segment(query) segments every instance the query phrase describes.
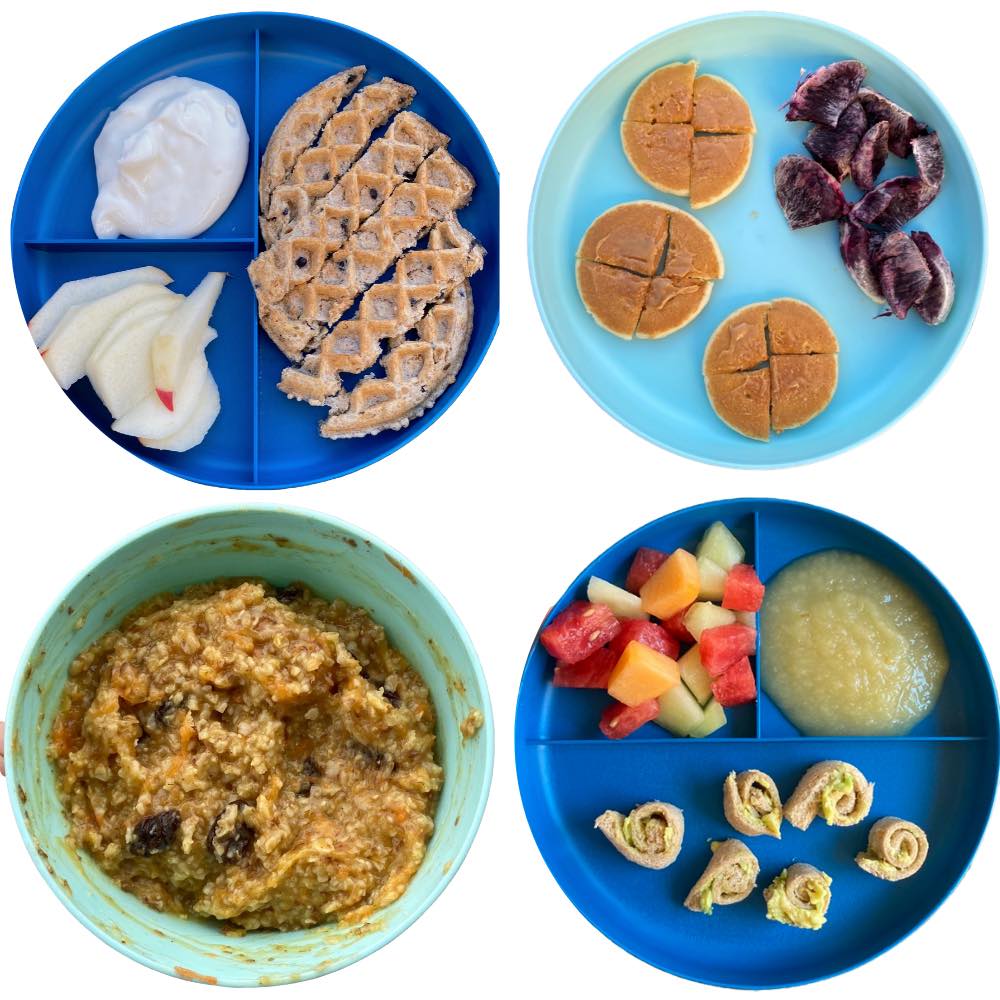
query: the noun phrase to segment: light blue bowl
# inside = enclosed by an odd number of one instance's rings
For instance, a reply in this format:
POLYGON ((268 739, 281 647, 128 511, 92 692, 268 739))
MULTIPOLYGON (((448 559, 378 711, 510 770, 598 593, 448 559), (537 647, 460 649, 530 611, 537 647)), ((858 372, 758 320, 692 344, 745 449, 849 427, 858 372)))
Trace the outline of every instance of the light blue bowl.
MULTIPOLYGON (((786 14, 746 13, 710 18, 679 26, 646 41, 614 62, 585 89, 558 127, 539 170, 529 216, 529 265, 539 313, 557 351, 578 382, 608 413, 642 437, 686 457, 721 465, 763 468, 795 465, 838 453, 866 439, 899 418, 926 393, 953 358, 972 325, 986 270, 986 218, 982 192, 968 149, 948 114, 917 74, 875 44, 834 25, 786 14), (584 310, 575 284, 574 255, 583 233, 598 214, 619 202, 656 198, 689 210, 688 199, 663 195, 637 176, 622 152, 619 129, 627 98, 641 79, 659 65, 692 58, 699 60, 701 72, 721 75, 739 88, 750 103, 758 127, 748 176, 733 194, 695 215, 713 232, 724 254, 727 274, 716 284, 707 307, 690 325, 661 341, 623 341, 602 330, 584 310), (913 314, 904 321, 872 318, 879 308, 853 284, 840 259, 836 224, 790 232, 773 195, 773 168, 782 154, 801 153, 808 123, 787 123, 779 106, 790 96, 802 67, 810 69, 846 57, 860 58, 870 68, 867 81, 941 133, 947 173, 939 198, 907 227, 929 230, 951 261, 958 284, 954 309, 945 324, 930 328, 913 314), (788 295, 809 301, 829 319, 840 340, 840 383, 830 407, 810 424, 760 443, 738 435, 715 416, 705 392, 700 368, 707 338, 720 322, 740 305, 788 295)), ((882 176, 913 172, 913 163, 890 157, 882 176)))
POLYGON ((320 513, 272 506, 240 506, 208 509, 166 519, 139 532, 102 557, 67 587, 31 640, 16 675, 7 714, 6 753, 9 792, 21 834, 36 866, 61 901, 84 925, 117 950, 158 971, 188 979, 231 986, 276 985, 312 978, 341 968, 368 955, 405 930, 438 896, 463 861, 478 827, 490 788, 494 738, 488 691, 478 658, 457 616, 430 582, 401 555, 360 529, 320 513), (339 929, 333 925, 292 932, 252 932, 241 938, 224 936, 219 924, 158 913, 116 886, 87 856, 73 851, 64 839, 67 829, 45 748, 70 661, 140 602, 156 594, 224 576, 260 576, 278 585, 300 580, 325 597, 339 597, 369 610, 426 681, 438 712, 438 754, 446 776, 425 861, 401 898, 360 926, 339 929), (464 740, 458 728, 473 707, 482 710, 486 722, 476 737, 464 740))

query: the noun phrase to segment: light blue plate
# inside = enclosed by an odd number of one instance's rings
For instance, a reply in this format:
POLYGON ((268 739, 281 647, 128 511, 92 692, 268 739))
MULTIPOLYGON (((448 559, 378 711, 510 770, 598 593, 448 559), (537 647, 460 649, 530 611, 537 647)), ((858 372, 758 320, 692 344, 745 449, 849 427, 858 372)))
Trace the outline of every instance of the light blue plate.
MULTIPOLYGON (((707 19, 680 26, 645 42, 613 63, 579 97, 556 131, 538 174, 529 220, 529 264, 540 315, 559 354, 581 386, 615 419, 654 443, 695 460, 740 467, 781 467, 828 457, 866 439, 897 419, 929 389, 956 353, 972 325, 985 275, 986 226, 983 196, 969 152, 946 111, 914 72, 874 44, 833 25, 785 14, 747 13, 707 19), (619 202, 656 197, 689 210, 689 201, 658 193, 634 172, 622 152, 618 129, 626 102, 635 85, 658 65, 696 58, 702 72, 721 75, 738 87, 750 103, 758 127, 750 170, 740 187, 722 202, 694 214, 713 232, 725 256, 726 277, 716 285, 707 307, 689 326, 662 341, 622 341, 598 327, 583 308, 575 285, 574 254, 585 229, 598 214, 619 202), (872 318, 878 309, 853 283, 840 261, 837 226, 832 223, 797 232, 789 231, 774 197, 772 174, 777 160, 786 153, 800 153, 809 124, 785 122, 780 106, 790 95, 801 72, 848 56, 861 59, 869 68, 867 81, 941 133, 947 172, 940 196, 911 226, 931 232, 951 261, 957 281, 956 304, 947 322, 933 329, 914 316, 902 321, 872 318), (780 296, 795 296, 815 305, 833 325, 841 344, 840 385, 830 408, 808 425, 762 443, 743 438, 716 418, 704 391, 700 367, 707 337, 730 312, 744 304, 780 296)), ((881 177, 912 171, 912 163, 891 157, 881 177)), ((858 191, 847 184, 847 196, 855 200, 858 191)))

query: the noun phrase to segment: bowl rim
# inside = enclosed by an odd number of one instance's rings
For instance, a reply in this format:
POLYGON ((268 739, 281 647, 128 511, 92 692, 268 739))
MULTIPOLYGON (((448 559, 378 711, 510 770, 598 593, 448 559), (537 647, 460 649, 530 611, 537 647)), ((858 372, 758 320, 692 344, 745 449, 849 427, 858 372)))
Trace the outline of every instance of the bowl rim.
POLYGON ((449 852, 451 863, 439 876, 422 900, 382 941, 368 934, 363 945, 351 959, 319 970, 314 964, 303 974, 261 975, 256 982, 229 980, 224 975, 215 977, 214 985, 246 987, 281 985, 319 978, 368 957, 403 933, 435 902, 461 867, 479 830, 491 788, 495 754, 494 718, 488 686, 480 659, 462 621, 441 592, 413 562, 378 537, 351 522, 317 510, 281 504, 252 502, 210 505, 171 514, 132 531, 115 544, 103 550, 66 583, 32 631, 13 676, 5 714, 4 753, 8 762, 6 784, 18 831, 34 866, 57 898, 85 928, 121 954, 153 970, 180 979, 187 979, 174 965, 137 951, 128 943, 111 935, 65 890, 54 873, 48 869, 36 851, 24 817, 24 804, 19 797, 17 776, 21 755, 12 751, 17 730, 15 709, 25 680, 24 675, 46 627, 58 613, 65 597, 95 570, 126 547, 154 533, 192 519, 245 512, 270 514, 322 522, 326 526, 368 539, 372 550, 392 558, 412 574, 418 585, 425 589, 447 615, 465 652, 473 674, 484 695, 480 707, 484 720, 476 739, 482 741, 485 768, 477 799, 461 811, 468 820, 463 838, 455 851, 449 852))
POLYGON ((662 449, 694 462, 725 468, 757 470, 802 467, 840 455, 875 438, 893 426, 924 400, 952 365, 974 326, 980 306, 988 269, 989 245, 988 215, 980 175, 969 146, 957 124, 937 95, 907 63, 870 39, 835 22, 789 12, 760 9, 726 12, 685 21, 638 42, 599 71, 576 97, 559 121, 547 145, 536 174, 528 210, 527 251, 529 275, 536 308, 552 348, 575 381, 599 408, 631 432, 662 449), (969 165, 983 240, 981 263, 972 293, 971 308, 967 327, 956 340, 946 361, 921 390, 893 417, 882 425, 840 446, 821 450, 804 459, 766 459, 762 460, 711 458, 686 449, 682 443, 666 443, 636 426, 634 422, 604 401, 598 389, 591 385, 560 344, 554 332, 559 323, 546 306, 537 271, 541 252, 536 219, 542 185, 551 159, 564 131, 585 100, 619 66, 646 48, 662 42, 682 31, 727 21, 765 21, 769 19, 781 24, 795 23, 838 32, 847 40, 862 44, 917 81, 925 94, 941 111, 941 117, 953 131, 961 151, 969 165))
MULTIPOLYGON (((52 126, 68 105, 88 88, 106 70, 130 55, 141 46, 175 32, 221 21, 244 22, 251 31, 259 19, 279 18, 331 27, 380 46, 421 70, 441 92, 469 127, 471 136, 480 147, 498 191, 496 252, 497 262, 498 308, 485 316, 483 348, 476 357, 470 349, 453 382, 432 407, 411 423, 417 429, 407 436, 405 428, 377 455, 357 460, 338 471, 290 481, 227 482, 216 477, 206 477, 164 465, 154 452, 133 450, 112 436, 108 430, 93 423, 71 402, 72 407, 105 438, 127 453, 165 474, 197 484, 231 490, 269 490, 292 489, 336 480, 356 473, 387 458, 416 439, 438 420, 464 392, 484 361, 493 343, 500 324, 499 293, 500 227, 499 220, 500 173, 488 143, 473 118, 448 87, 420 61, 398 47, 369 32, 344 22, 307 13, 266 9, 258 11, 238 11, 218 13, 173 24, 136 40, 95 68, 65 97, 42 128, 23 167, 12 206, 8 234, 12 252, 11 271, 19 304, 20 298, 13 252, 18 245, 15 228, 28 175, 52 126)), ((264 147, 263 136, 258 136, 261 153, 264 147)))

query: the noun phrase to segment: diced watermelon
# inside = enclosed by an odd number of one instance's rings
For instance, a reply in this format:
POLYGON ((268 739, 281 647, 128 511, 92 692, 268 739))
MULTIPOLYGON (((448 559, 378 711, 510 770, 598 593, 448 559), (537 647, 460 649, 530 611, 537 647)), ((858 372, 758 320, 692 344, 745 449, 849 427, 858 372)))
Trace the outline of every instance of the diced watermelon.
POLYGON ((602 647, 580 662, 573 664, 562 661, 557 661, 552 682, 557 687, 584 688, 607 688, 611 673, 617 661, 619 654, 606 647, 602 647))
POLYGON ((606 737, 614 739, 624 738, 646 723, 656 718, 659 713, 659 704, 657 699, 650 699, 633 707, 620 704, 609 705, 602 714, 599 726, 600 730, 606 737))
POLYGON ((754 701, 756 694, 756 685, 754 675, 748 657, 745 656, 729 667, 721 676, 715 679, 712 685, 713 694, 717 702, 724 707, 730 707, 754 701))
POLYGON ((684 618, 690 608, 685 608, 666 620, 662 623, 665 630, 674 637, 683 645, 688 645, 693 644, 696 640, 684 623, 684 618))
POLYGON ((765 588, 752 566, 745 564, 737 564, 731 569, 726 577, 722 602, 723 607, 734 611, 755 612, 760 610, 765 592, 765 588))
POLYGON ((570 664, 579 663, 616 636, 621 628, 619 621, 607 605, 576 600, 563 611, 540 633, 539 638, 545 649, 555 658, 570 664))
POLYGON ((622 653, 630 641, 636 641, 653 649, 675 660, 679 653, 679 642, 661 626, 653 622, 633 619, 622 621, 622 628, 618 634, 609 644, 609 648, 618 655, 622 653))
POLYGON ((668 554, 652 548, 640 547, 634 557, 628 573, 624 588, 637 595, 641 588, 667 558, 668 554))
POLYGON ((699 642, 700 657, 703 665, 711 677, 717 678, 740 659, 754 653, 756 644, 756 630, 742 624, 735 623, 706 629, 701 634, 699 642))

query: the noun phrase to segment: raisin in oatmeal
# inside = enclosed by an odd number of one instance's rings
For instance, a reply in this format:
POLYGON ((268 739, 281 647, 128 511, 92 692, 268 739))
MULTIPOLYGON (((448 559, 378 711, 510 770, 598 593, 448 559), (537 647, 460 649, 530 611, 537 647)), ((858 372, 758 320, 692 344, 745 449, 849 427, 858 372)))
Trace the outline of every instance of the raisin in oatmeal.
POLYGON ((216 918, 244 928, 300 928, 328 921, 357 922, 400 896, 423 861, 443 772, 435 761, 435 715, 425 684, 364 610, 318 598, 299 585, 278 590, 257 581, 221 581, 152 599, 75 659, 51 735, 50 747, 74 845, 88 852, 116 883, 159 910, 216 918))

